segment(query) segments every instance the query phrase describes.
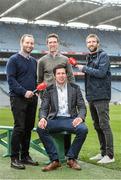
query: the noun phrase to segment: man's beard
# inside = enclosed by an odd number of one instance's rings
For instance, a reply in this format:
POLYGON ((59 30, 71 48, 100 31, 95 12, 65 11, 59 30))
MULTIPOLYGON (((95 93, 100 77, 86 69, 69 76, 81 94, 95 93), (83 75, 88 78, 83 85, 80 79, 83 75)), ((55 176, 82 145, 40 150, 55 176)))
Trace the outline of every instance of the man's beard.
POLYGON ((88 48, 91 53, 96 52, 98 48, 96 47, 92 47, 94 48, 88 48))
POLYGON ((25 53, 30 54, 31 53, 33 49, 28 49, 30 50, 26 49, 23 49, 23 50, 25 53))

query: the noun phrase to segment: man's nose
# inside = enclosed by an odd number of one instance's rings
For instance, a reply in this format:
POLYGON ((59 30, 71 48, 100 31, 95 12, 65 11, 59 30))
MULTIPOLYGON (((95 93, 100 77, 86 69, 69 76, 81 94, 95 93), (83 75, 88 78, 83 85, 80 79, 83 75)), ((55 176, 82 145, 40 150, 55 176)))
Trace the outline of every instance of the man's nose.
POLYGON ((90 45, 93 45, 93 42, 90 42, 90 45))

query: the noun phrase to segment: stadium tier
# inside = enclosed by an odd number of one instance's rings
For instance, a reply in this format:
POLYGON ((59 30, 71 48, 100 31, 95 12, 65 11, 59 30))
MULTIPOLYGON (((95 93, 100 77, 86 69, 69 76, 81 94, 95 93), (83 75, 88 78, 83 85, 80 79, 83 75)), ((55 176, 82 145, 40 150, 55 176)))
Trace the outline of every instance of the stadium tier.
MULTIPOLYGON (((121 41, 118 40, 121 39, 121 32, 119 31, 107 31, 95 29, 87 28, 89 29, 81 29, 65 27, 61 27, 41 26, 33 24, 17 24, 0 22, 0 89, 1 89, 8 94, 8 87, 6 79, 6 63, 8 59, 11 55, 19 50, 19 43, 20 37, 24 34, 31 34, 34 36, 35 40, 35 48, 32 55, 36 57, 37 59, 44 55, 45 54, 47 50, 46 43, 46 37, 49 33, 53 33, 53 32, 58 34, 60 38, 60 50, 64 55, 65 53, 68 57, 72 57, 76 58, 77 62, 83 64, 87 63, 86 62, 85 57, 86 52, 87 54, 87 49, 85 43, 86 36, 90 33, 96 33, 99 37, 101 41, 101 47, 109 54, 111 61, 112 84, 112 102, 121 102, 121 99, 119 98, 121 94, 121 58, 120 60, 121 52, 121 41)), ((81 77, 77 69, 78 68, 73 68, 77 83, 79 84, 81 88, 84 95, 85 95, 84 81, 84 77, 81 77)))
POLYGON ((96 33, 99 37, 101 41, 101 47, 105 49, 106 52, 110 55, 117 56, 121 55, 121 41, 118 40, 121 39, 121 32, 119 31, 107 31, 89 28, 87 29, 81 29, 73 28, 62 26, 53 27, 49 26, 41 26, 33 24, 14 24, 10 23, 0 22, 0 51, 17 51, 19 48, 19 43, 20 37, 24 34, 28 33, 33 35, 35 38, 35 52, 43 52, 47 50, 45 40, 47 35, 50 33, 54 32, 58 34, 60 38, 61 49, 59 49, 63 52, 78 53, 83 53, 87 52, 87 49, 85 44, 85 40, 86 36, 90 33, 96 33))

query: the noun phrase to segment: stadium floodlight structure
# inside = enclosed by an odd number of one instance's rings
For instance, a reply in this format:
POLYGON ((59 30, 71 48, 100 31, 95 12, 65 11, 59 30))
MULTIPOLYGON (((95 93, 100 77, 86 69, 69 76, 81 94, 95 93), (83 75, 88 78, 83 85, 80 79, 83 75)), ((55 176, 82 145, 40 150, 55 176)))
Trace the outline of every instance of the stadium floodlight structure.
POLYGON ((79 19, 88 15, 90 15, 103 9, 107 7, 107 4, 103 5, 102 6, 90 11, 78 16, 78 17, 72 19, 68 21, 68 23, 73 22, 79 19))
POLYGON ((0 13, 0 18, 4 17, 5 16, 10 12, 17 8, 29 0, 21 0, 21 1, 17 3, 11 7, 1 14, 0 13))
POLYGON ((53 9, 50 10, 46 12, 35 18, 35 20, 41 19, 42 18, 60 9, 67 5, 67 4, 72 3, 72 0, 66 0, 65 2, 58 6, 53 8, 53 9))
MULTIPOLYGON (((97 26, 102 24, 103 25, 105 24, 114 26, 119 27, 121 28, 121 0, 89 0, 37 0, 12 0, 6 1, 0 0, 0 20, 1 20, 8 17, 15 18, 19 18, 26 20, 27 23, 35 23, 40 20, 48 20, 58 22, 59 25, 63 25, 65 26, 69 23, 75 22, 76 23, 87 24, 89 28, 90 27, 97 27, 97 26)), ((19 19, 18 22, 19 24, 19 19)))

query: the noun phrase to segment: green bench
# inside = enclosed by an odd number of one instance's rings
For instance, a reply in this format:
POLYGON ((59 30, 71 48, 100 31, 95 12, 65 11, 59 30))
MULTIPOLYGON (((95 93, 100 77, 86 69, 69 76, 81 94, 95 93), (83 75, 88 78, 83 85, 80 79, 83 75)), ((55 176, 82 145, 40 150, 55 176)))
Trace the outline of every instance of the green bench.
MULTIPOLYGON (((7 150, 5 154, 2 156, 6 157, 11 155, 11 138, 13 127, 11 126, 0 126, 0 144, 4 146, 7 150)), ((64 139, 64 135, 69 133, 65 132, 67 131, 63 131, 63 132, 52 134, 52 137, 57 149, 59 156, 60 161, 63 162, 65 161, 65 156, 64 139)), ((46 156, 47 156, 47 154, 39 138, 33 140, 31 140, 30 145, 30 147, 46 156)), ((34 127, 33 132, 36 132, 36 128, 35 129, 34 127)))
POLYGON ((11 138, 13 127, 11 126, 0 126, 0 144, 4 146, 5 148, 6 146, 7 151, 3 156, 5 157, 10 156, 11 148, 11 138))

